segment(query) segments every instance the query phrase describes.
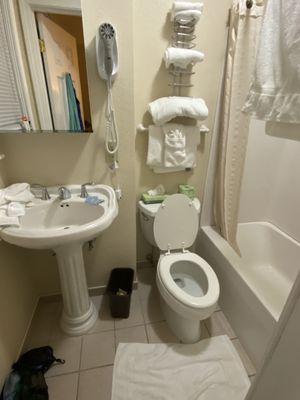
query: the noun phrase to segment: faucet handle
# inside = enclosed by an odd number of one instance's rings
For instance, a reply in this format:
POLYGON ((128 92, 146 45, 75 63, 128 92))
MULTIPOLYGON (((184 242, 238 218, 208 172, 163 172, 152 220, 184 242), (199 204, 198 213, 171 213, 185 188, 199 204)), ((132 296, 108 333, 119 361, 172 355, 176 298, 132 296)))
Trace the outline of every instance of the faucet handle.
POLYGON ((62 186, 58 188, 58 191, 59 199, 64 200, 71 198, 71 191, 67 188, 64 186, 62 186))
POLYGON ((30 187, 32 189, 41 189, 41 199, 44 200, 50 200, 51 198, 49 194, 46 186, 39 184, 31 184, 30 187))
POLYGON ((81 192, 80 197, 82 198, 86 198, 88 197, 88 193, 86 189, 86 186, 89 186, 94 185, 94 182, 88 182, 81 185, 81 192))

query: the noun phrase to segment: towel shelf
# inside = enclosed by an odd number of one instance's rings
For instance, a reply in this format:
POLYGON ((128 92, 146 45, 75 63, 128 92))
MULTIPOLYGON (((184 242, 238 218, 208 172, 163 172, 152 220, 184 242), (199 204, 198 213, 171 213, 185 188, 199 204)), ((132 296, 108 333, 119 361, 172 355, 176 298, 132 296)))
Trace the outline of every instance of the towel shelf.
MULTIPOLYGON (((172 46, 178 48, 190 49, 195 48, 196 44, 192 42, 196 39, 196 35, 194 34, 196 22, 198 21, 194 18, 174 18, 173 28, 174 32, 172 36, 172 46)), ((172 77, 172 81, 168 84, 173 88, 172 95, 174 96, 176 95, 181 96, 181 88, 186 88, 193 87, 193 85, 190 81, 190 77, 194 74, 189 67, 186 69, 172 67, 169 69, 169 73, 172 77)))

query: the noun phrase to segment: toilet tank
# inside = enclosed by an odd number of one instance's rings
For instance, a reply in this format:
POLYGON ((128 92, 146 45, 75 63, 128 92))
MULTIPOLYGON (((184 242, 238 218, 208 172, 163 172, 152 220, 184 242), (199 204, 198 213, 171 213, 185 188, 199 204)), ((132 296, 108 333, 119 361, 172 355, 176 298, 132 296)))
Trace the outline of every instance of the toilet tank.
MULTIPOLYGON (((157 247, 155 241, 153 228, 154 220, 156 214, 162 203, 156 204, 144 204, 141 199, 138 203, 140 221, 143 234, 145 238, 152 246, 157 247)), ((193 203, 199 215, 200 214, 201 206, 200 200, 198 198, 194 198, 193 203)))

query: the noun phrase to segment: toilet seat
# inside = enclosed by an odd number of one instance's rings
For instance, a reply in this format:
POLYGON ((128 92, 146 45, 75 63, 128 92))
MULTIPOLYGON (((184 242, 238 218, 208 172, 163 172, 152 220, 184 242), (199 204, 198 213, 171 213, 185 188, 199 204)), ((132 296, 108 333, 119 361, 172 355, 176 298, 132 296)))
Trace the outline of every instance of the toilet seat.
MULTIPOLYGON (((219 283, 215 273, 206 261, 195 253, 187 252, 177 252, 162 256, 161 257, 158 264, 157 273, 161 282, 170 296, 171 296, 181 303, 190 308, 199 309, 209 308, 215 305, 219 296, 219 283), (175 263, 182 263, 183 266, 187 262, 195 265, 195 273, 198 275, 198 279, 203 279, 203 274, 206 280, 203 284, 207 283, 207 289, 205 294, 200 296, 195 296, 188 293, 177 285, 172 275, 172 268, 175 263)), ((184 266, 181 272, 186 272, 184 266)), ((180 271, 180 264, 177 269, 180 271)))

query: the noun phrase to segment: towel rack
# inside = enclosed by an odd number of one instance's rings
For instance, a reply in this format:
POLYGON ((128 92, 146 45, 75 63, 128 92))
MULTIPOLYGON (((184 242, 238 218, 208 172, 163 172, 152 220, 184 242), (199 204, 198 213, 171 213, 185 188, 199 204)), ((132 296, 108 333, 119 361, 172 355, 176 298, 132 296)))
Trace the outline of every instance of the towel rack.
MULTIPOLYGON (((173 28, 174 32, 172 36, 172 46, 179 48, 192 49, 197 45, 193 42, 196 38, 196 35, 194 34, 196 22, 198 21, 194 18, 180 18, 174 18, 173 28)), ((169 69, 169 72, 172 77, 172 82, 168 83, 173 89, 172 94, 181 96, 181 88, 193 87, 193 84, 191 84, 189 79, 194 73, 191 66, 185 69, 171 65, 169 69)))
MULTIPOLYGON (((149 129, 142 124, 139 124, 137 127, 138 132, 143 133, 145 133, 149 131, 149 129)), ((209 133, 210 129, 206 126, 202 124, 199 128, 199 132, 202 134, 202 133, 206 134, 209 133)))

